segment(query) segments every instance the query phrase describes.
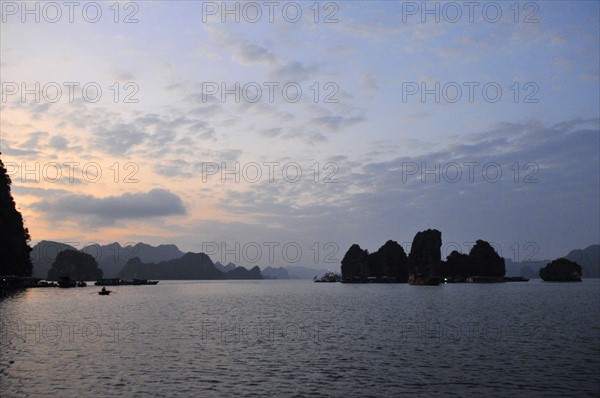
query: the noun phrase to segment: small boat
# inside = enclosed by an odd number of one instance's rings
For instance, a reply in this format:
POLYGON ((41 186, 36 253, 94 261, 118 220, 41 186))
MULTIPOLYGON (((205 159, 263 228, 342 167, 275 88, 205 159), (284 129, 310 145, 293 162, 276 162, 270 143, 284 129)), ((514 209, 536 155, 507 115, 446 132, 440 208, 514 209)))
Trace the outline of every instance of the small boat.
POLYGON ((503 277, 498 277, 478 276, 468 276, 466 282, 469 283, 501 283, 506 281, 503 277))
POLYGON ((38 282, 37 285, 31 287, 58 287, 58 284, 55 282, 42 280, 38 282))
POLYGON ((316 274, 314 279, 312 280, 315 282, 340 282, 342 277, 332 272, 327 272, 327 273, 323 275, 320 279, 317 279, 316 274))
POLYGON ((119 278, 112 278, 106 279, 100 279, 94 283, 97 286, 126 286, 133 285, 137 286, 142 285, 155 285, 160 282, 157 280, 138 279, 128 280, 123 280, 119 278))
POLYGON ((97 280, 94 284, 97 286, 117 286, 123 284, 121 283, 122 281, 118 278, 105 278, 97 280))
POLYGON ((88 284, 84 281, 78 281, 76 285, 78 287, 86 287, 87 285, 88 284))
POLYGON ((440 277, 427 275, 428 274, 410 274, 408 280, 410 285, 418 285, 435 286, 439 286, 440 282, 440 277))
POLYGON ((71 288, 76 287, 77 283, 69 277, 67 276, 63 276, 59 278, 58 285, 61 288, 71 288))
POLYGON ((525 277, 518 276, 516 277, 505 277, 502 279, 506 282, 528 282, 529 280, 529 279, 525 277))
POLYGON ((155 285, 159 283, 160 282, 156 280, 138 279, 132 279, 134 280, 130 283, 133 285, 155 285))
POLYGON ((97 293, 100 295, 108 295, 113 291, 107 290, 103 287, 103 289, 97 293))

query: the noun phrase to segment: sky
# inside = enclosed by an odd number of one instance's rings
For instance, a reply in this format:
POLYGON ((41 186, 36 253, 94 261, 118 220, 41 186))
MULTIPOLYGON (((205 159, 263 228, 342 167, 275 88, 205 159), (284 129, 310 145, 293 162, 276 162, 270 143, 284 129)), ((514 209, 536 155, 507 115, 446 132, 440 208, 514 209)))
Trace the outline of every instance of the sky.
POLYGON ((178 1, 21 2, 1 1, 0 76, 1 83, 0 152, 13 182, 12 191, 34 243, 44 239, 64 242, 80 248, 92 243, 176 244, 182 251, 205 252, 214 260, 248 266, 301 266, 337 270, 346 251, 354 242, 373 252, 392 238, 408 252, 415 233, 431 227, 442 231, 442 257, 455 250, 467 253, 477 238, 490 242, 501 255, 514 261, 556 258, 600 242, 600 7, 598 2, 427 2, 372 1, 226 2, 178 1))

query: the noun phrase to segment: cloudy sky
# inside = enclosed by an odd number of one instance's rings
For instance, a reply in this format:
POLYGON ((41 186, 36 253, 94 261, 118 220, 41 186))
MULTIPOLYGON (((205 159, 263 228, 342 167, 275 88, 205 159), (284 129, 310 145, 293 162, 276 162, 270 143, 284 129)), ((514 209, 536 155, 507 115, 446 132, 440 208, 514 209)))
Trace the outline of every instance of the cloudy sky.
POLYGON ((176 243, 183 251, 207 251, 215 261, 232 261, 245 265, 300 265, 335 269, 352 242, 373 251, 392 238, 409 250, 415 232, 433 227, 443 231, 443 255, 457 249, 467 252, 476 238, 491 241, 500 254, 515 261, 557 257, 600 241, 599 183, 599 2, 482 2, 469 7, 462 2, 400 2, 389 1, 287 2, 240 2, 162 1, 51 3, 2 1, 1 46, 1 156, 13 179, 13 192, 35 242, 43 239, 67 242, 79 247, 91 243, 176 243))

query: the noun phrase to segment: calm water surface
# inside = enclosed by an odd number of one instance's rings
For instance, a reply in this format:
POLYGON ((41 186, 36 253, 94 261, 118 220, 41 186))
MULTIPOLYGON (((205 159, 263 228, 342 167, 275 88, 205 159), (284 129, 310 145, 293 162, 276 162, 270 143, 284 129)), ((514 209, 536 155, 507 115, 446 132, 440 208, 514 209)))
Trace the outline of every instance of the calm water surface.
POLYGON ((418 396, 579 397, 600 395, 600 283, 598 279, 566 284, 540 282, 493 284, 455 284, 436 287, 419 287, 402 284, 359 285, 314 283, 307 281, 163 281, 157 286, 123 286, 111 288, 116 294, 97 296, 97 287, 70 289, 31 289, 0 300, 0 397, 19 397, 47 395, 65 397, 92 396, 152 396, 163 397, 234 396, 418 396))

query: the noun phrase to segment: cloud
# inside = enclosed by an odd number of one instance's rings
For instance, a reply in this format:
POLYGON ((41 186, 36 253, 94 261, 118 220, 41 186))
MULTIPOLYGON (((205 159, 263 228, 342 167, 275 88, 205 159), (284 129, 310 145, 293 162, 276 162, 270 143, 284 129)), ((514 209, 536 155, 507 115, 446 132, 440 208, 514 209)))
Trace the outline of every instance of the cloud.
MULTIPOLYGON (((399 156, 386 160, 354 162, 344 156, 331 157, 337 169, 321 168, 319 183, 313 183, 313 173, 308 173, 297 183, 263 181, 247 190, 228 191, 220 204, 228 214, 246 218, 250 224, 264 227, 263 235, 284 239, 283 230, 312 231, 337 226, 330 231, 342 247, 360 235, 366 247, 376 247, 389 238, 411 240, 413 233, 430 224, 444 231, 444 242, 462 242, 482 238, 502 244, 505 256, 511 255, 509 247, 516 242, 534 241, 559 247, 561 251, 575 247, 587 238, 585 230, 593 230, 594 221, 598 219, 599 134, 598 119, 581 119, 549 125, 536 121, 498 123, 478 133, 458 138, 456 142, 430 149, 419 155, 399 156), (574 222, 586 226, 571 237, 561 236, 561 231, 571 231, 574 222), (333 170, 337 183, 323 183, 333 170), (538 226, 552 214, 543 231, 538 226), (366 234, 363 226, 377 226, 366 234)), ((555 247, 542 247, 545 252, 555 247)))
POLYGON ((296 59, 287 59, 261 45, 254 43, 236 33, 222 29, 217 29, 213 27, 207 29, 213 36, 216 42, 223 48, 227 48, 232 50, 231 58, 240 64, 245 66, 257 64, 264 65, 267 69, 266 73, 270 80, 274 80, 280 82, 301 82, 313 78, 315 74, 319 72, 319 67, 315 65, 308 65, 296 59))
POLYGON ((174 216, 186 214, 186 208, 179 196, 165 189, 154 189, 144 193, 126 193, 122 195, 100 198, 90 195, 73 194, 62 191, 53 191, 46 200, 34 203, 31 207, 48 214, 53 220, 67 220, 84 218, 88 221, 109 225, 121 220, 174 216))
POLYGON ((291 61, 279 66, 272 71, 270 75, 272 79, 282 82, 302 82, 311 79, 315 74, 319 72, 319 68, 315 65, 307 66, 302 63, 298 61, 291 61))
POLYGON ((177 160, 166 161, 158 163, 154 167, 154 171, 158 174, 167 177, 176 177, 191 178, 195 175, 190 171, 191 165, 187 162, 183 160, 179 159, 177 160))
POLYGON ((357 116, 346 117, 337 115, 328 115, 324 116, 316 117, 311 119, 311 123, 316 126, 320 128, 326 129, 332 131, 338 131, 343 128, 348 127, 361 122, 365 120, 365 117, 361 115, 357 116))
POLYGON ((8 144, 4 139, 0 143, 0 150, 4 155, 15 156, 27 156, 38 155, 38 151, 37 150, 33 150, 14 148, 8 144))
POLYGON ((38 147, 40 144, 40 140, 49 136, 47 132, 33 132, 28 134, 28 140, 24 143, 23 144, 24 147, 31 148, 38 147))
POLYGON ((277 61, 277 57, 270 51, 263 47, 246 41, 242 41, 237 43, 236 52, 234 58, 240 62, 245 64, 262 63, 272 63, 277 61))
POLYGON ((112 74, 115 79, 119 81, 132 81, 136 80, 135 76, 131 73, 127 71, 118 69, 114 69, 113 71, 112 69, 112 74))
POLYGON ((283 129, 279 127, 275 128, 263 129, 259 130, 259 134, 263 135, 263 136, 271 138, 279 136, 283 133, 283 129))
POLYGON ((112 154, 117 155, 122 155, 127 153, 136 146, 140 145, 149 137, 148 133, 139 130, 131 124, 120 123, 111 128, 107 128, 102 125, 94 130, 94 134, 99 147, 112 154))
POLYGON ((365 94, 372 95, 376 92, 377 92, 379 88, 377 82, 375 78, 372 74, 365 74, 361 76, 359 80, 359 84, 361 89, 365 94))
POLYGON ((69 142, 67 139, 61 136, 53 136, 50 140, 48 145, 52 148, 58 150, 63 150, 67 149, 69 142))

